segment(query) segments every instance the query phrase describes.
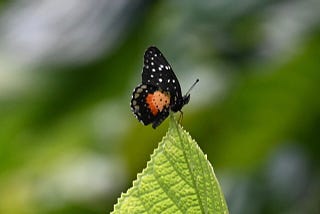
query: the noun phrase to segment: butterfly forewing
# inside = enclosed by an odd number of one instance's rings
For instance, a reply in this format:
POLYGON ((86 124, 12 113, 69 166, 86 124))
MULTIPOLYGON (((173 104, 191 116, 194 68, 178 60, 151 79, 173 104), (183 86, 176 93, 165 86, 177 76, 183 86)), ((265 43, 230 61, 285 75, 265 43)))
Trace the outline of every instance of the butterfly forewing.
POLYGON ((152 46, 147 49, 144 55, 144 65, 142 75, 142 83, 157 86, 161 89, 170 93, 171 98, 171 102, 173 109, 177 108, 176 106, 182 107, 180 102, 182 98, 181 88, 177 78, 174 73, 170 65, 158 48, 152 46))

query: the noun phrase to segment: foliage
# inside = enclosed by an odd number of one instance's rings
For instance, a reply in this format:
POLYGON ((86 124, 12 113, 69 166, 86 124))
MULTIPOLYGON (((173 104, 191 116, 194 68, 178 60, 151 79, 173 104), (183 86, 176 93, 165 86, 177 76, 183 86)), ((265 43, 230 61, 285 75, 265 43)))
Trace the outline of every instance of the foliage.
POLYGON ((114 214, 127 213, 228 213, 227 206, 222 192, 211 165, 195 141, 191 137, 175 120, 171 113, 169 129, 166 135, 159 144, 157 149, 155 149, 147 166, 133 183, 133 187, 130 188, 127 193, 123 194, 115 206, 114 214))

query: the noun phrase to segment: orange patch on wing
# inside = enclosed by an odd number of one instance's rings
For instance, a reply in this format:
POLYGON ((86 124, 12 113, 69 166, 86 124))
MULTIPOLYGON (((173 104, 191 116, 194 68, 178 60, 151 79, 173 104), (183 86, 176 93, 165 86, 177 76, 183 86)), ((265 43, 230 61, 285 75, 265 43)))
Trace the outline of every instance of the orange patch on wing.
POLYGON ((149 106, 150 109, 153 115, 156 116, 160 110, 160 113, 164 108, 169 106, 170 102, 170 97, 168 94, 160 92, 161 91, 155 91, 154 94, 148 94, 146 98, 146 101, 149 106))

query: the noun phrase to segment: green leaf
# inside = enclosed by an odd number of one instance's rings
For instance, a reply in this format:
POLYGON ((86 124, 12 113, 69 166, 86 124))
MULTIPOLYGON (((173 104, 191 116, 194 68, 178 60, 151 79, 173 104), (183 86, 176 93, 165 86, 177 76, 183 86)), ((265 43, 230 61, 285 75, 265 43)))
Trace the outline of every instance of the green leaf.
POLYGON ((147 167, 138 175, 131 188, 118 199, 118 203, 114 207, 113 214, 120 213, 126 214, 129 213, 189 213, 228 213, 227 206, 222 192, 211 165, 197 144, 191 137, 175 120, 171 113, 169 129, 166 135, 160 143, 158 147, 151 156, 151 160, 147 163, 147 167))

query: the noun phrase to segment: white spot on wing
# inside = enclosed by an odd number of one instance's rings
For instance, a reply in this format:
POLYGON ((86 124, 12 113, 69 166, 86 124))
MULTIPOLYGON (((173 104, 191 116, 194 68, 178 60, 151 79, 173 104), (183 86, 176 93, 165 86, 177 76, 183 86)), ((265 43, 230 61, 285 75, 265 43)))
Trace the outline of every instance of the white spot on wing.
POLYGON ((162 82, 162 78, 159 78, 159 82, 162 82))

